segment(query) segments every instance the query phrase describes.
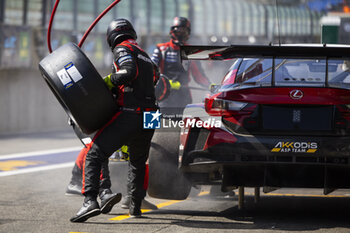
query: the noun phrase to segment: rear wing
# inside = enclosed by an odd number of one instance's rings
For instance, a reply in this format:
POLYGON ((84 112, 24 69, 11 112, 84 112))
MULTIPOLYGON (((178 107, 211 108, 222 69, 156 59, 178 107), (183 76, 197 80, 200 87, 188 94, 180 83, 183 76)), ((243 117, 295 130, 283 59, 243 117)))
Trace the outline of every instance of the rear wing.
POLYGON ((242 45, 220 46, 193 46, 189 45, 181 46, 181 56, 183 60, 223 60, 237 58, 251 58, 266 57, 301 58, 350 58, 350 45, 318 44, 286 44, 282 45, 242 45))

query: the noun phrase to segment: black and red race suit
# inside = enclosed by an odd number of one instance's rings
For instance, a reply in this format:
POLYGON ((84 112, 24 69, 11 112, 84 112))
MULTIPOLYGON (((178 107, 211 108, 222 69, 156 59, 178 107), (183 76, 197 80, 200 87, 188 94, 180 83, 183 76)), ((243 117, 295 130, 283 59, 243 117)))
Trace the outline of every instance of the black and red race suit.
POLYGON ((152 58, 153 62, 159 66, 160 73, 164 75, 173 81, 179 81, 181 85, 180 90, 171 90, 169 96, 161 102, 159 104, 161 108, 184 108, 188 104, 192 103, 192 98, 190 90, 188 85, 191 80, 190 78, 191 74, 196 83, 208 89, 210 82, 204 74, 202 67, 197 62, 191 61, 185 61, 181 64, 180 47, 171 40, 169 42, 158 44, 156 48, 153 53, 152 58))
POLYGON ((109 122, 96 133, 88 149, 83 170, 83 187, 82 192, 85 196, 92 197, 96 197, 99 191, 101 167, 112 153, 124 145, 128 145, 130 154, 129 169, 130 194, 132 199, 138 200, 142 200, 147 192, 143 189, 145 171, 151 140, 154 133, 154 129, 143 129, 143 111, 155 111, 157 107, 154 94, 155 72, 154 64, 149 57, 137 44, 135 40, 127 40, 113 48, 114 60, 114 65, 117 71, 110 77, 118 92, 117 101, 121 109, 109 122))

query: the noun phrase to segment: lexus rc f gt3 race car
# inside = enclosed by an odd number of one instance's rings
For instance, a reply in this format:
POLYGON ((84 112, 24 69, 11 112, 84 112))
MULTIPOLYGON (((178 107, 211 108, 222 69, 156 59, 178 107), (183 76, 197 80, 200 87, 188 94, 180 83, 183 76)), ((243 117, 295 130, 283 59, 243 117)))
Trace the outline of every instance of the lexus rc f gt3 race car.
POLYGON ((205 99, 205 103, 188 105, 183 113, 184 127, 181 132, 179 164, 180 169, 193 184, 221 184, 222 190, 230 190, 237 186, 250 187, 278 187, 323 188, 325 195, 338 188, 350 188, 350 46, 332 45, 303 45, 237 46, 222 47, 206 46, 183 46, 182 51, 182 59, 232 60, 233 64, 224 77, 221 84, 213 88, 211 95, 205 99))

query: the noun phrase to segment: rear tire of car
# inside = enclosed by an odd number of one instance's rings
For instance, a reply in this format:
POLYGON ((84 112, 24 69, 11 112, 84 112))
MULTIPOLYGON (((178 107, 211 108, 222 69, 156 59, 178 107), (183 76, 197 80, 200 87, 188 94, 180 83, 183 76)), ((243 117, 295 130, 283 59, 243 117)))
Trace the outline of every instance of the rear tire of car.
POLYGON ((60 47, 40 61, 39 68, 44 79, 53 93, 68 115, 81 129, 83 133, 90 134, 99 129, 107 123, 118 110, 118 107, 112 94, 108 89, 100 75, 87 57, 79 47, 71 42, 60 47))
POLYGON ((148 192, 149 196, 162 199, 183 200, 187 198, 191 190, 191 184, 179 170, 178 167, 178 159, 180 131, 162 132, 156 131, 152 140, 149 159, 149 181, 148 192))

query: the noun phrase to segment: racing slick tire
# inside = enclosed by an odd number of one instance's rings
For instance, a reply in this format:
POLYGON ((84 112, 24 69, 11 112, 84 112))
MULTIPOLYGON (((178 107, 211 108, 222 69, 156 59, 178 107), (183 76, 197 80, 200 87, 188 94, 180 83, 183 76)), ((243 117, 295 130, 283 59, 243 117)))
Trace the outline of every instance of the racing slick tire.
POLYGON ((148 195, 154 198, 176 200, 183 200, 187 198, 191 190, 191 184, 179 170, 178 167, 178 157, 180 137, 180 131, 163 132, 156 130, 152 140, 149 156, 149 178, 148 195))
POLYGON ((68 115, 80 128, 84 134, 91 134, 107 123, 117 111, 118 109, 115 99, 104 82, 102 78, 88 58, 78 46, 72 43, 67 43, 57 49, 40 61, 39 68, 44 79, 53 93, 68 115))

